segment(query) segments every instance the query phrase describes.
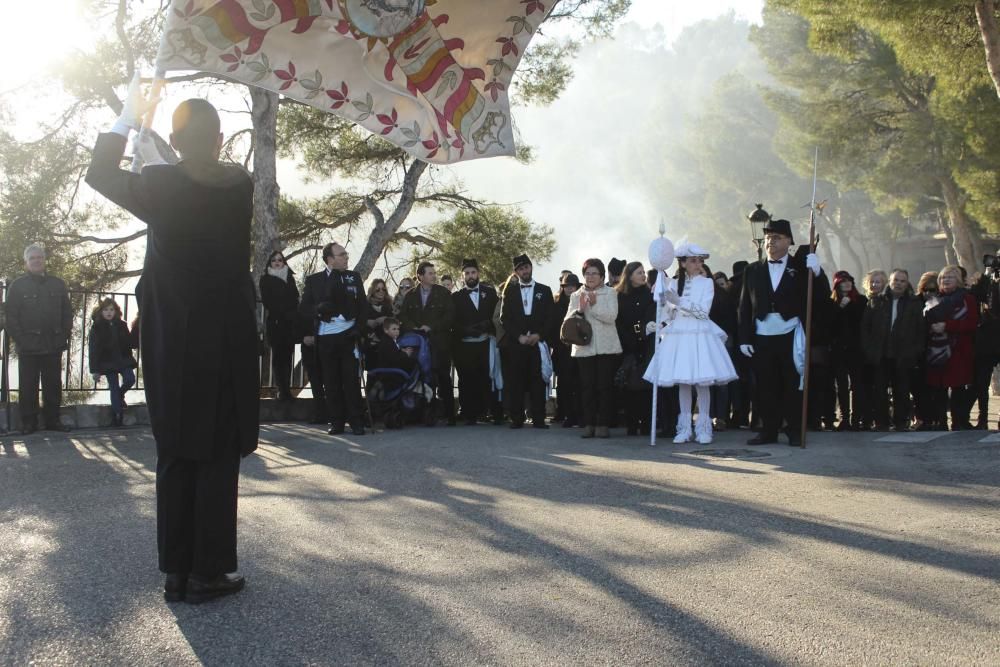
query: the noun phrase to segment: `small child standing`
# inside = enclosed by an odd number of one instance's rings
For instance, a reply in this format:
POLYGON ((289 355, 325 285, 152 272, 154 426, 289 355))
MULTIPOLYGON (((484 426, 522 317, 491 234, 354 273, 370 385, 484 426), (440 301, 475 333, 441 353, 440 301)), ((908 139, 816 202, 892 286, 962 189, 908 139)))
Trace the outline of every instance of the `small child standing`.
POLYGON ((132 354, 133 340, 127 324, 123 321, 121 307, 111 298, 104 298, 92 313, 92 324, 89 334, 89 368, 95 384, 102 375, 106 376, 109 385, 111 406, 113 414, 112 426, 122 426, 125 406, 124 395, 136 382, 135 369, 137 364, 132 354))

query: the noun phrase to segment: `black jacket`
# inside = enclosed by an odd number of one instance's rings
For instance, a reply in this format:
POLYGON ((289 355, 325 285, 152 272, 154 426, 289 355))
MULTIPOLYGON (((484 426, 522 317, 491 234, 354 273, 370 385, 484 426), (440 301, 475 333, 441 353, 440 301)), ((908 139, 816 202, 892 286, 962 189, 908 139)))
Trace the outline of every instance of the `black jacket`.
MULTIPOLYGON (((739 345, 753 345, 755 333, 756 321, 765 319, 771 312, 777 312, 785 320, 796 317, 805 322, 809 270, 803 258, 794 257, 790 253, 784 272, 776 290, 772 288, 767 258, 750 264, 744 275, 739 307, 739 345)), ((814 281, 814 298, 823 298, 830 293, 829 282, 825 274, 821 273, 814 281)))
POLYGON ((229 446, 219 438, 220 427, 236 429, 240 450, 245 456, 256 449, 259 430, 259 379, 257 349, 256 294, 250 272, 253 181, 242 167, 214 162, 183 161, 176 165, 148 165, 138 174, 119 169, 126 143, 125 137, 112 133, 99 135, 85 181, 95 190, 132 213, 148 225, 144 270, 136 290, 142 318, 140 333, 145 392, 158 454, 196 460, 212 460, 217 446, 229 446), (218 402, 233 403, 235 422, 229 408, 218 402))
POLYGON ((137 364, 132 354, 132 342, 133 338, 126 323, 120 319, 108 320, 100 318, 93 322, 88 335, 89 365, 90 372, 103 374, 136 368, 137 364))
POLYGON ((525 315, 519 282, 516 278, 510 281, 502 297, 501 321, 508 339, 508 343, 516 343, 519 336, 529 334, 539 334, 544 341, 550 336, 554 321, 555 304, 551 290, 548 286, 535 282, 531 298, 533 299, 532 312, 530 316, 525 315))
POLYGON ((422 303, 419 284, 405 296, 399 318, 404 331, 416 330, 425 325, 430 327, 429 340, 431 345, 434 367, 441 372, 450 365, 450 351, 454 318, 454 306, 451 293, 441 285, 433 285, 426 304, 422 303))
POLYGON ((827 299, 833 305, 832 312, 832 323, 831 330, 833 355, 838 358, 860 358, 862 351, 861 333, 862 321, 868 306, 868 299, 860 294, 857 299, 842 307, 831 299, 827 299))
POLYGON ((926 328, 923 315, 923 302, 908 289, 898 301, 896 308, 896 320, 892 323, 892 304, 891 289, 887 288, 883 293, 873 298, 864 311, 860 329, 860 345, 864 351, 866 364, 878 365, 883 359, 894 359, 900 365, 906 368, 915 367, 925 352, 925 334, 926 328))
POLYGON ((378 344, 376 351, 377 368, 394 368, 403 370, 409 373, 416 367, 417 360, 403 352, 392 338, 385 336, 378 344))
POLYGON ((303 334, 297 325, 298 316, 299 294, 292 271, 288 270, 288 279, 284 280, 266 273, 260 276, 259 283, 261 300, 266 312, 265 324, 268 341, 271 346, 289 346, 301 341, 303 334))
POLYGON ((8 288, 6 307, 6 328, 14 341, 18 355, 34 355, 58 353, 67 349, 72 327, 73 316, 65 282, 60 279, 46 274, 38 275, 27 273, 14 280, 8 288))
POLYGON ((317 335, 321 321, 328 322, 340 315, 346 320, 353 320, 354 324, 346 333, 353 336, 360 336, 364 329, 368 312, 367 299, 360 274, 350 270, 341 271, 335 270, 324 270, 307 276, 299 308, 302 317, 310 319, 311 323, 308 335, 317 335))
POLYGON ((453 328, 456 342, 466 337, 477 337, 481 335, 495 335, 495 328, 493 322, 493 314, 499 299, 496 291, 491 285, 480 283, 478 287, 479 293, 479 305, 478 310, 471 298, 469 289, 465 287, 451 294, 454 307, 454 317, 453 328))
POLYGON ((640 360, 645 359, 648 348, 648 343, 652 335, 647 336, 645 329, 647 323, 656 320, 656 307, 649 287, 643 285, 632 290, 629 294, 618 293, 618 315, 616 319, 616 326, 624 354, 637 354, 640 360))

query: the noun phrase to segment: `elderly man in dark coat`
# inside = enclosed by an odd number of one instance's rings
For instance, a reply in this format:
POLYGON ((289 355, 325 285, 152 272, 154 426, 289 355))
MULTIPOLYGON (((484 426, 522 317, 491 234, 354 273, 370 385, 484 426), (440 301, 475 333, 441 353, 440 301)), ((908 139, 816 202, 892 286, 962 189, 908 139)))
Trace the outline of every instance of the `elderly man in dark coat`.
POLYGON ((911 377, 925 350, 925 327, 923 319, 923 302, 915 296, 910 285, 908 272, 902 269, 895 269, 885 290, 871 299, 862 317, 860 342, 868 364, 875 368, 874 412, 877 430, 888 430, 890 424, 889 403, 890 389, 892 398, 892 410, 891 423, 897 431, 907 431, 912 417, 911 377))
POLYGON ((237 492, 240 458, 256 450, 259 430, 259 398, 254 287, 249 273, 253 184, 248 172, 237 166, 218 163, 222 139, 217 111, 204 99, 182 101, 173 115, 171 142, 184 158, 178 165, 150 165, 137 174, 118 169, 130 129, 136 129, 148 104, 135 79, 121 117, 112 132, 98 136, 86 182, 148 225, 147 252, 137 295, 142 314, 140 338, 146 396, 157 449, 157 520, 160 569, 166 573, 165 599, 196 603, 243 589, 244 581, 237 570, 236 536, 237 492))
POLYGON ((24 252, 26 273, 12 282, 7 293, 7 329, 13 340, 18 354, 19 404, 22 434, 29 434, 37 430, 39 378, 41 382, 44 401, 43 413, 46 428, 50 430, 70 430, 59 422, 61 399, 61 359, 67 347, 72 328, 73 313, 64 281, 46 272, 46 257, 44 249, 33 243, 24 252))
POLYGON ((451 293, 441 285, 437 284, 436 270, 433 264, 427 261, 419 263, 417 271, 417 286, 405 296, 399 318, 405 331, 419 330, 424 332, 429 338, 432 354, 432 362, 435 379, 434 385, 439 406, 449 426, 455 424, 453 388, 451 378, 451 356, 450 351, 454 318, 454 304, 451 293))

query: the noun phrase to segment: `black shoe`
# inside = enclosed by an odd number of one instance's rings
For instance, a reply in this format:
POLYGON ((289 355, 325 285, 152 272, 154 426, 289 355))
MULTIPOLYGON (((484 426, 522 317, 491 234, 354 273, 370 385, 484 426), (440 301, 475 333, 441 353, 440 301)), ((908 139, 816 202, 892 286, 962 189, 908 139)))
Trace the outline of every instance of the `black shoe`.
POLYGON ((352 434, 358 436, 365 435, 366 432, 364 426, 359 425, 352 427, 352 434))
POLYGON ((746 444, 753 446, 773 444, 777 444, 778 440, 776 435, 766 435, 762 433, 748 440, 746 444))
POLYGON ((505 420, 502 416, 498 416, 493 418, 493 423, 495 426, 499 426, 503 425, 505 420))
POLYGON ((32 434, 36 432, 37 427, 32 425, 26 425, 28 426, 23 426, 20 432, 21 436, 27 436, 32 434))
POLYGON ((626 435, 629 436, 637 436, 638 434, 638 428, 634 427, 628 427, 626 431, 626 435))
POLYGON ((166 602, 173 602, 184 601, 186 594, 186 588, 188 579, 188 575, 184 574, 167 574, 164 585, 164 598, 166 602))
POLYGON ((334 424, 327 430, 328 435, 339 435, 345 433, 345 426, 342 424, 334 424))
POLYGON ((532 427, 536 429, 550 429, 549 425, 548 425, 543 422, 533 422, 532 427))
POLYGON ((195 576, 188 577, 185 596, 186 603, 199 604, 214 599, 239 592, 245 585, 245 578, 236 572, 231 574, 223 574, 211 579, 205 580, 195 576))
POLYGON ((801 438, 797 436, 793 437, 789 436, 789 440, 788 445, 794 447, 802 447, 802 442, 801 438))
POLYGON ((523 422, 514 422, 510 423, 509 428, 514 429, 519 429, 523 428, 523 422))
POLYGON ((449 417, 446 422, 447 426, 455 426, 456 424, 456 418, 454 417, 449 417))

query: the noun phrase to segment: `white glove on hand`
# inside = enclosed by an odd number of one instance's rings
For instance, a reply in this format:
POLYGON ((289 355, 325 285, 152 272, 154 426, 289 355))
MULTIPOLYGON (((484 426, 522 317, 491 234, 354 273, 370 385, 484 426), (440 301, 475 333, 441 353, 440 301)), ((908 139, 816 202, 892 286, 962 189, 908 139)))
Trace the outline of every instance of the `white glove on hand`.
POLYGON ((820 263, 818 257, 815 253, 809 253, 806 257, 806 265, 808 269, 812 271, 817 278, 821 272, 821 268, 820 263))
POLYGON ((747 357, 750 358, 754 355, 754 347, 751 345, 740 345, 739 349, 742 354, 747 357))
POLYGON ((656 322, 652 321, 645 324, 645 332, 647 335, 652 334, 656 332, 657 328, 656 322))
POLYGON ((679 295, 676 291, 672 289, 667 289, 664 293, 666 300, 670 303, 675 305, 679 303, 680 299, 679 295))
POLYGON ((143 117, 159 102, 159 98, 149 98, 142 91, 140 74, 136 72, 131 81, 128 88, 121 113, 112 131, 127 137, 130 130, 136 130, 140 129, 143 117))

